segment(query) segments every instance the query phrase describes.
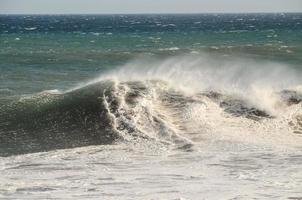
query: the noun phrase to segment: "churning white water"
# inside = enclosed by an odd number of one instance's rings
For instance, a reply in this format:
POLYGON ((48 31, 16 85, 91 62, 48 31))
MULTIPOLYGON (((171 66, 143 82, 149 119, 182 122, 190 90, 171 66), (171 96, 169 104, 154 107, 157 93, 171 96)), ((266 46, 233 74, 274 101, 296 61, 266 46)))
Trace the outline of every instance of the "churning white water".
MULTIPOLYGON (((75 124, 77 117, 91 135, 102 134, 102 139, 115 134, 117 139, 108 140, 105 144, 86 146, 93 143, 90 138, 83 136, 75 130, 72 132, 84 138, 88 143, 79 143, 73 148, 65 141, 68 150, 60 146, 60 150, 56 150, 56 145, 48 146, 49 152, 39 152, 42 147, 25 149, 32 153, 21 155, 14 153, 8 157, 1 158, 0 167, 0 198, 7 199, 196 199, 302 199, 302 133, 301 82, 300 75, 295 70, 281 64, 254 61, 246 59, 236 59, 226 58, 222 60, 205 55, 201 57, 188 56, 172 58, 160 62, 152 60, 138 59, 117 71, 111 72, 66 92, 45 92, 31 98, 38 99, 40 111, 41 124, 47 127, 47 119, 52 116, 66 120, 59 110, 52 111, 49 101, 64 106, 64 114, 73 112, 74 105, 81 105, 81 111, 69 118, 75 124), (100 126, 92 133, 96 125, 88 124, 92 119, 98 122, 109 121, 110 126, 100 126), (99 106, 100 112, 96 114, 90 108, 92 102, 99 106), (100 127, 104 127, 104 132, 98 132, 100 127), (81 98, 74 102, 75 96, 81 98), (97 101, 89 101, 94 97, 97 101), (49 111, 44 115, 43 110, 49 111)), ((47 130, 38 129, 49 136, 54 131, 66 130, 61 126, 73 128, 74 124, 58 122, 47 130)), ((32 142, 37 146, 46 141, 42 140, 32 142)), ((47 140, 55 139, 59 135, 54 135, 47 140)), ((13 133, 21 134, 17 129, 13 133)), ((31 130, 26 127, 25 132, 31 130)))

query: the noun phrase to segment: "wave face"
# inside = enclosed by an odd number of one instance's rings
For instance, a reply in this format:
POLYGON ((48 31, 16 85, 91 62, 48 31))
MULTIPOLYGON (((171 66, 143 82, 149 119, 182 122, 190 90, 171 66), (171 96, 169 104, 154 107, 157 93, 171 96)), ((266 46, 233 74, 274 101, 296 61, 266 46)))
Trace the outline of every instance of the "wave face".
POLYGON ((112 72, 81 86, 65 92, 53 91, 46 91, 30 96, 24 97, 12 102, 3 104, 0 108, 0 155, 5 156, 9 155, 91 145, 114 144, 121 142, 135 142, 150 141, 190 151, 210 134, 235 140, 291 144, 300 145, 298 138, 302 133, 302 111, 301 107, 302 93, 299 83, 299 74, 283 66, 279 66, 272 63, 258 63, 245 60, 243 65, 240 60, 226 60, 222 62, 216 59, 195 57, 188 57, 173 58, 160 62, 141 60, 133 62, 117 71, 112 72))
POLYGON ((113 121, 105 104, 105 94, 112 92, 113 82, 104 82, 96 84, 64 94, 44 92, 27 98, 23 98, 15 102, 1 107, 1 134, 0 138, 1 144, 1 154, 10 153, 22 153, 40 151, 62 148, 67 148, 86 145, 101 144, 105 144, 112 143, 117 137, 112 128, 113 121))

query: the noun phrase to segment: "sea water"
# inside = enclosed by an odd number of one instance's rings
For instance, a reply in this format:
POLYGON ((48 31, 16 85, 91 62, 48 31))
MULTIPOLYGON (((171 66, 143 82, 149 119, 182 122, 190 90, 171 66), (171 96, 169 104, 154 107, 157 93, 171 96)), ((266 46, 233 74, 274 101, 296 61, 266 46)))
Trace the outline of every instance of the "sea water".
POLYGON ((0 199, 224 199, 302 199, 302 193, 302 75, 302 13, 276 13, 272 14, 211 14, 175 15, 0 15, 0 199))

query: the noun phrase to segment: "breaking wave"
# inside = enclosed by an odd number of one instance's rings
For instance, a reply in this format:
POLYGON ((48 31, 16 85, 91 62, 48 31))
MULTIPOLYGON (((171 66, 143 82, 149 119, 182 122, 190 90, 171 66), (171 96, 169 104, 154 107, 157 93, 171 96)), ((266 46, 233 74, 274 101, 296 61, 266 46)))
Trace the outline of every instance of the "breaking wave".
POLYGON ((301 107, 302 93, 300 86, 299 74, 293 69, 274 63, 224 58, 223 61, 206 56, 200 57, 184 56, 186 57, 171 58, 161 62, 147 59, 141 59, 133 62, 117 71, 112 72, 68 91, 62 92, 56 90, 43 92, 0 106, 0 155, 5 156, 15 154, 34 152, 91 145, 112 144, 127 142, 153 141, 189 151, 193 149, 195 144, 202 142, 205 138, 221 136, 248 142, 264 140, 269 142, 273 138, 280 143, 293 143, 300 145, 298 138, 302 133, 302 111, 301 107), (262 136, 255 140, 257 134, 262 136))

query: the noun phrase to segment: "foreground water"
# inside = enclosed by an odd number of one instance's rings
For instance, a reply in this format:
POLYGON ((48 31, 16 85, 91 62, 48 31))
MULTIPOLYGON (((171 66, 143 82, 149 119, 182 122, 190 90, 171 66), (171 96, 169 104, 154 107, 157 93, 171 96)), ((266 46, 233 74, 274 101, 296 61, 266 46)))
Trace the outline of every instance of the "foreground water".
POLYGON ((4 199, 150 199, 302 199, 302 175, 302 111, 302 69, 302 14, 239 14, 213 15, 147 15, 79 16, 0 16, 0 176, 0 197, 4 199))

